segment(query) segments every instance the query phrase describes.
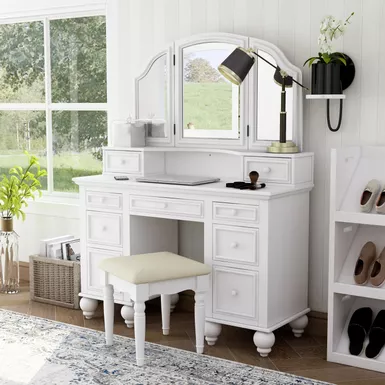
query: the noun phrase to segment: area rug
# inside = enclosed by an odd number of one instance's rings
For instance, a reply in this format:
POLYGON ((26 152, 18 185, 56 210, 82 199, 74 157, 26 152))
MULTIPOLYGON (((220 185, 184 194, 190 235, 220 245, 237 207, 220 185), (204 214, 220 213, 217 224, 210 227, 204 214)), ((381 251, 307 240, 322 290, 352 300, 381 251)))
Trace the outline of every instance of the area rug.
POLYGON ((270 385, 312 385, 325 383, 251 366, 146 342, 146 367, 140 368, 135 365, 135 340, 130 338, 114 336, 114 346, 108 348, 104 344, 104 334, 100 332, 8 311, 0 310, 0 385, 51 385, 88 384, 97 385, 140 384, 163 385, 169 384, 210 385, 222 384, 241 385, 257 384, 270 385))

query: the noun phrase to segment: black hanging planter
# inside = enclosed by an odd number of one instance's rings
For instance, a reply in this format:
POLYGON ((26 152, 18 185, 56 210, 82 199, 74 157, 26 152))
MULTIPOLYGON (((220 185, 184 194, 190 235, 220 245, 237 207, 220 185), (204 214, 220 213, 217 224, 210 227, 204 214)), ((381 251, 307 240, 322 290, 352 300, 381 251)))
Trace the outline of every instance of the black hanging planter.
POLYGON ((327 94, 342 94, 341 79, 341 70, 340 72, 341 67, 340 63, 334 62, 325 65, 324 93, 327 94))
POLYGON ((350 86, 354 79, 355 75, 355 67, 353 62, 349 56, 345 54, 343 54, 346 61, 346 67, 343 63, 337 62, 328 63, 328 64, 320 62, 311 64, 311 95, 325 95, 321 98, 327 99, 327 121, 329 129, 333 132, 338 131, 341 125, 342 117, 343 102, 342 97, 335 97, 339 99, 340 107, 338 122, 337 126, 333 128, 330 121, 330 96, 328 99, 327 95, 341 95, 343 91, 350 86))
POLYGON ((312 74, 311 93, 314 94, 324 94, 325 72, 325 63, 318 62, 320 63, 315 63, 311 65, 312 70, 312 74))

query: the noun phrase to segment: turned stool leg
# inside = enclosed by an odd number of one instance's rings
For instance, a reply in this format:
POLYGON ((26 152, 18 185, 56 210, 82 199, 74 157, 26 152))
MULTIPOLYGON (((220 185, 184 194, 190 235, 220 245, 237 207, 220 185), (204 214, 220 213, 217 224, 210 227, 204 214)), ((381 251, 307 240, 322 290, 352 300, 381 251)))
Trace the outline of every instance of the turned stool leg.
POLYGON ((195 293, 195 323, 196 345, 196 352, 202 354, 204 350, 204 343, 205 321, 205 292, 195 293))
POLYGON ((114 290, 113 286, 109 284, 104 287, 104 304, 103 302, 104 310, 104 317, 105 331, 105 335, 106 345, 110 346, 113 345, 113 337, 114 315, 114 298, 113 296, 114 290))
POLYGON ((162 321, 162 325, 163 335, 169 335, 170 325, 170 317, 171 295, 163 295, 162 293, 161 298, 161 307, 162 321))
POLYGON ((144 366, 144 356, 145 334, 146 323, 145 308, 145 302, 136 301, 134 306, 135 316, 134 314, 135 330, 134 328, 135 334, 136 358, 137 364, 139 366, 144 366))

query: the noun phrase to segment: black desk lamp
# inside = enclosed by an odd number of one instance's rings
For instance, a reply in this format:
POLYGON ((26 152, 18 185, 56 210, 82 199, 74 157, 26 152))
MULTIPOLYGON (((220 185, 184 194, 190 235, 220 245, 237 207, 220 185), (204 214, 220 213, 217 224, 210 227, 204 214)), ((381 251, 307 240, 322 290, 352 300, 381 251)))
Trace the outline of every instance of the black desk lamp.
POLYGON ((240 86, 256 61, 253 55, 258 57, 267 63, 275 69, 274 79, 277 84, 281 85, 281 101, 280 124, 280 138, 279 142, 273 142, 271 146, 268 147, 268 152, 279 153, 298 153, 298 148, 292 141, 286 142, 286 88, 292 87, 293 82, 306 89, 308 89, 295 80, 284 71, 250 49, 246 49, 242 47, 237 47, 223 62, 218 68, 219 72, 227 79, 234 84, 240 86))

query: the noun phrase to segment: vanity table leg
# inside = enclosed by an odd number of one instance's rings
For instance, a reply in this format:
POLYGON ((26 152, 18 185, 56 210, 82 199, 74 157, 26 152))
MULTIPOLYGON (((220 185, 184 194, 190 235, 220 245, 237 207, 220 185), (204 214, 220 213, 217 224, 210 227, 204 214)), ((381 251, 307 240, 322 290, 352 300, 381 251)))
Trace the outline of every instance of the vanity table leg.
POLYGON ((207 321, 205 321, 205 338, 207 343, 211 346, 215 345, 216 342, 220 334, 222 329, 222 325, 220 324, 207 321))
POLYGON ((98 306, 98 300, 93 299, 84 297, 83 296, 80 300, 80 307, 83 312, 83 314, 86 319, 90 319, 93 317, 98 306))
POLYGON ((256 331, 253 337, 253 341, 256 347, 257 347, 257 351, 260 353, 261 357, 267 357, 269 353, 270 353, 275 342, 275 337, 274 333, 268 333, 260 332, 256 331))
POLYGON ((129 329, 134 327, 134 305, 133 301, 131 305, 126 305, 122 306, 121 311, 121 315, 124 320, 125 320, 125 323, 129 329))
POLYGON ((170 311, 173 312, 179 300, 179 294, 177 293, 171 295, 171 300, 170 311))
POLYGON ((301 337, 304 332, 304 329, 307 327, 308 323, 308 319, 307 315, 304 315, 299 318, 291 322, 290 323, 290 327, 291 327, 295 337, 299 338, 300 337, 301 337))

